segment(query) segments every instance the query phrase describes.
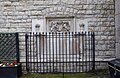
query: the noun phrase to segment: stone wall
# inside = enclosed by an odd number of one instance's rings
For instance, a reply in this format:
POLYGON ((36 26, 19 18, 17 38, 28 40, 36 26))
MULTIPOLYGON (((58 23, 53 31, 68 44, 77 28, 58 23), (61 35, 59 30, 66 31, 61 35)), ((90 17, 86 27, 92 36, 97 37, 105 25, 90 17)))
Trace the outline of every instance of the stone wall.
POLYGON ((47 17, 74 17, 76 20, 76 25, 78 25, 78 23, 86 22, 88 27, 88 31, 94 31, 96 36, 95 35, 96 53, 96 57, 97 57, 96 61, 106 61, 110 59, 115 57, 115 5, 114 0, 0 0, 0 32, 21 32, 20 35, 20 46, 21 58, 21 62, 26 62, 23 60, 25 56, 25 45, 24 33, 23 32, 28 32, 32 31, 32 20, 35 19, 44 19, 47 17))
POLYGON ((116 17, 115 21, 116 33, 116 57, 119 58, 120 58, 120 0, 116 0, 115 5, 116 3, 115 10, 116 10, 115 13, 115 19, 116 17))

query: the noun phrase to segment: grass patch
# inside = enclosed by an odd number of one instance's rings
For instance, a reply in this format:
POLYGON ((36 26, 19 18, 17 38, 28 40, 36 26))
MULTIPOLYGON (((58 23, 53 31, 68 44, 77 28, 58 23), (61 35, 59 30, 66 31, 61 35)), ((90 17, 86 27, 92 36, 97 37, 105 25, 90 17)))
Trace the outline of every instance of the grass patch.
POLYGON ((93 71, 86 73, 80 73, 66 74, 62 75, 64 74, 43 74, 29 73, 24 75, 20 78, 63 78, 64 75, 64 78, 109 78, 108 73, 106 70, 96 70, 98 71, 93 71))
MULTIPOLYGON (((26 74, 28 75, 23 75, 23 77, 21 78, 63 78, 63 74, 26 74)), ((97 77, 89 73, 79 73, 77 74, 64 74, 64 78, 95 78, 97 77)))

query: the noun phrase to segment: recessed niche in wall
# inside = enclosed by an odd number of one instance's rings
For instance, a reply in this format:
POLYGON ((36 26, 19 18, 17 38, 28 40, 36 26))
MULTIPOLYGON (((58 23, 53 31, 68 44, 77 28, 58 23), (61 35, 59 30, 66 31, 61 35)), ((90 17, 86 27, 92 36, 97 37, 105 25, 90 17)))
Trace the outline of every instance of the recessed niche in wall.
POLYGON ((88 31, 88 21, 90 20, 84 19, 77 19, 73 17, 45 17, 47 18, 39 19, 33 19, 32 22, 32 32, 77 32, 88 31))

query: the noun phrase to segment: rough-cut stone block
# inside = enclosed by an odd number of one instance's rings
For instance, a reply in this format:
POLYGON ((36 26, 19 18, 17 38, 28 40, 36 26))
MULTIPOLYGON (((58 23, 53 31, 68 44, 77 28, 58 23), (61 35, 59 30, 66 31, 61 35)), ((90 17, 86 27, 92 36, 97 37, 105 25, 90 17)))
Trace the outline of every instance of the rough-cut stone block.
POLYGON ((116 47, 116 57, 119 58, 120 58, 120 42, 117 42, 116 47))

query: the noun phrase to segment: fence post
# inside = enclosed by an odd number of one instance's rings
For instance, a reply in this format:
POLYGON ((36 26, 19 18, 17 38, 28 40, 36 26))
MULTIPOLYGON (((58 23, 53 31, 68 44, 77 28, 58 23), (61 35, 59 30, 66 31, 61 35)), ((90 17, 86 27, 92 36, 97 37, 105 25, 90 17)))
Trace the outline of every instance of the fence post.
POLYGON ((27 52, 28 47, 27 45, 28 43, 27 42, 28 36, 26 32, 25 37, 25 41, 26 53, 26 67, 27 73, 29 71, 28 64, 28 57, 27 59, 28 52, 27 54, 28 50, 27 52))
POLYGON ((91 35, 93 42, 92 40, 93 48, 93 66, 92 70, 95 70, 95 36, 94 31, 91 35))
POLYGON ((17 56, 16 54, 17 58, 17 62, 20 62, 19 57, 19 42, 18 33, 15 33, 16 41, 16 48, 17 56))

